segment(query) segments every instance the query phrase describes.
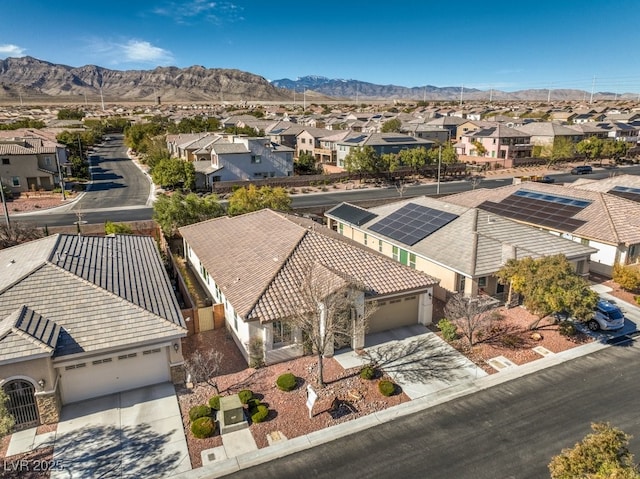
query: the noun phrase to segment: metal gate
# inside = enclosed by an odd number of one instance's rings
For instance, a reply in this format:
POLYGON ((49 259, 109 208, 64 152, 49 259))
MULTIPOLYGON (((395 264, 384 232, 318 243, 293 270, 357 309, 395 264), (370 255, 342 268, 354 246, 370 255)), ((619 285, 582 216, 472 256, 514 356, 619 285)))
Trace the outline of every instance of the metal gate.
POLYGON ((13 417, 15 421, 15 429, 18 430, 36 426, 39 425, 38 413, 34 394, 35 388, 30 382, 22 380, 13 380, 2 386, 8 397, 7 410, 13 417))

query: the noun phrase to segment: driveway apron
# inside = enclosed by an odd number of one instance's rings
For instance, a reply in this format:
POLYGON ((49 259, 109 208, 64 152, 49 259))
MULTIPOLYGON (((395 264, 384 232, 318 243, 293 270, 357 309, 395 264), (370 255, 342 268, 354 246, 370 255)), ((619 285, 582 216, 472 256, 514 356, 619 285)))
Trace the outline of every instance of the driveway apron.
POLYGON ((54 448, 54 461, 63 469, 51 472, 51 479, 74 478, 153 478, 168 477, 191 469, 181 416, 174 388, 169 382, 101 397, 64 406, 58 426, 54 448))

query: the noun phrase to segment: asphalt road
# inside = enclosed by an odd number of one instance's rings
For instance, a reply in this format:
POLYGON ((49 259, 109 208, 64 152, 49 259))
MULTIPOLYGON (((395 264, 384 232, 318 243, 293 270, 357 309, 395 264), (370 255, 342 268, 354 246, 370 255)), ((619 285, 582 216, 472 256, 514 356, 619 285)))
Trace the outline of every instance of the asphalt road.
POLYGON ((71 211, 88 210, 109 207, 145 206, 150 192, 150 181, 142 171, 127 157, 126 150, 121 138, 106 142, 96 149, 95 153, 90 157, 90 167, 92 182, 83 196, 74 205, 71 211))
POLYGON ((549 477, 547 466, 551 459, 564 448, 572 446, 590 432, 590 422, 606 421, 634 436, 630 448, 637 460, 640 455, 640 408, 638 400, 640 389, 640 346, 633 344, 625 346, 615 346, 426 410, 352 435, 227 476, 234 478, 327 478, 394 478, 499 479, 503 478, 534 479, 549 477))

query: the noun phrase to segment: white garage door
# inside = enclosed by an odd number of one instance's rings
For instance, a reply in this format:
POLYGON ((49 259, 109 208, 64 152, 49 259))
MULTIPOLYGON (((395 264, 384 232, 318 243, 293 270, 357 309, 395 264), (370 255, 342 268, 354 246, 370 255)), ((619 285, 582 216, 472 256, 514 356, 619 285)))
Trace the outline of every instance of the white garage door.
POLYGON ((155 348, 150 350, 124 352, 117 355, 90 360, 60 367, 62 402, 65 404, 167 381, 171 380, 166 348, 155 348))

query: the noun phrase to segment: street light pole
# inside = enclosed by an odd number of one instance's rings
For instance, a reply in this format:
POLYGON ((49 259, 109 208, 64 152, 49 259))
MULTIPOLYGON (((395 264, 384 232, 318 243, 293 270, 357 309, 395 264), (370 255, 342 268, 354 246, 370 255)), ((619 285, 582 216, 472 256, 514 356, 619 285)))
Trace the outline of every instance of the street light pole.
POLYGON ((436 194, 439 195, 440 193, 440 187, 441 171, 442 151, 442 146, 440 143, 439 148, 438 162, 437 179, 437 189, 436 194))
POLYGON ((60 164, 58 153, 58 148, 56 147, 55 151, 56 161, 58 173, 59 183, 61 188, 62 196, 63 201, 66 200, 65 188, 65 184, 60 164))

